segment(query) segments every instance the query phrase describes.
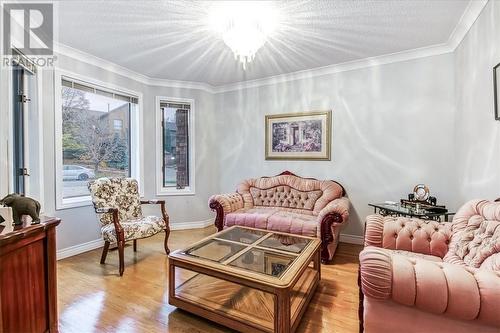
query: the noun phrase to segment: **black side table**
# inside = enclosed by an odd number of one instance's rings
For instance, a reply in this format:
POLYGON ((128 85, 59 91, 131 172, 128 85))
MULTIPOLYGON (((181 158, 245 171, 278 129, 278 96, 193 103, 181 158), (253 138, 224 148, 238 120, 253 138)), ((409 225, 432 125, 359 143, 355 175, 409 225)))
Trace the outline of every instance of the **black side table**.
POLYGON ((374 207, 374 213, 378 213, 385 216, 388 215, 414 217, 428 220, 441 221, 441 217, 444 217, 444 221, 448 222, 450 216, 456 214, 451 212, 446 211, 436 212, 423 208, 417 209, 413 207, 406 207, 398 203, 394 204, 386 203, 370 203, 369 206, 374 207))

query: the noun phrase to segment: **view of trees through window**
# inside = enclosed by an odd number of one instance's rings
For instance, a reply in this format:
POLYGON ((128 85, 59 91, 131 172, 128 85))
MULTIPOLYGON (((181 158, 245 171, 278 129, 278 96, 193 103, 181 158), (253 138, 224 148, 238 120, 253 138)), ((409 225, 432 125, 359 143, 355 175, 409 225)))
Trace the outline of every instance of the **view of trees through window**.
POLYGON ((190 105, 188 104, 165 102, 160 105, 162 113, 163 143, 163 187, 174 187, 180 189, 189 186, 189 159, 188 130, 190 105))
POLYGON ((88 195, 87 183, 91 179, 102 177, 125 177, 130 175, 130 110, 135 108, 136 104, 131 102, 131 98, 115 94, 63 80, 62 92, 63 168, 62 172, 63 180, 63 198, 68 198, 88 195))

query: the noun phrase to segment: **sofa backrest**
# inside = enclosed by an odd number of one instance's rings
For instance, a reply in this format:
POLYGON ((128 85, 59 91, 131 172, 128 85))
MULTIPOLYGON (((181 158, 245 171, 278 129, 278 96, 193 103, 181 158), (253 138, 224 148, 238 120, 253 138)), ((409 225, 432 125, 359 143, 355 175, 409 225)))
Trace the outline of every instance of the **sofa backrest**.
POLYGON ((500 265, 499 255, 500 251, 500 202, 493 202, 485 200, 472 200, 461 207, 454 217, 452 224, 452 238, 449 246, 449 250, 444 259, 445 261, 477 268, 487 268, 495 270, 496 265, 500 265), (495 260, 488 259, 493 256, 495 260))
POLYGON ((315 215, 331 201, 344 196, 344 189, 340 184, 334 181, 326 180, 322 181, 310 178, 303 178, 292 174, 288 173, 272 177, 265 177, 248 179, 239 184, 237 191, 242 195, 244 203, 244 208, 249 208, 257 206, 266 207, 275 207, 290 210, 297 210, 303 213, 311 214, 315 215))

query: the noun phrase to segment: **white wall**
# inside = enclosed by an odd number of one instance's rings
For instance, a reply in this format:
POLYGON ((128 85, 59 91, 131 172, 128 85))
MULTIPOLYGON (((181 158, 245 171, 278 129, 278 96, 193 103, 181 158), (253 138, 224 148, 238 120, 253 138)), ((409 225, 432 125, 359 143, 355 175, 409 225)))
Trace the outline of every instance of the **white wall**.
POLYGON ((458 200, 462 202, 474 198, 485 198, 494 199, 500 197, 500 121, 495 121, 494 116, 493 73, 491 69, 500 62, 500 1, 489 1, 480 16, 455 52, 456 92, 456 133, 455 138, 456 160, 456 178, 458 182, 458 200))
POLYGON ((443 203, 454 203, 453 153, 454 109, 454 86, 453 53, 344 72, 312 78, 218 94, 216 108, 217 123, 216 132, 220 134, 217 147, 220 172, 220 189, 224 192, 233 191, 239 181, 246 178, 277 174, 286 169, 302 176, 336 180, 344 185, 352 203, 351 218, 343 233, 362 236, 364 218, 373 211, 367 204, 371 202, 396 201, 410 193, 416 183, 429 184, 432 193, 443 203), (310 110, 333 110, 332 161, 265 161, 264 144, 264 116, 270 114, 302 112, 310 110))

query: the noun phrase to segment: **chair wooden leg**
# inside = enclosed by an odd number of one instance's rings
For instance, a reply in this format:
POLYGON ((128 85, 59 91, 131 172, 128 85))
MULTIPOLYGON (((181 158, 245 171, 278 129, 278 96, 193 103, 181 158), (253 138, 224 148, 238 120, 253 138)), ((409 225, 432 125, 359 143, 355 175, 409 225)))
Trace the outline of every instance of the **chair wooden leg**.
POLYGON ((105 264, 105 262, 109 248, 110 244, 108 241, 105 241, 101 257, 100 264, 105 264))
POLYGON ((118 243, 119 261, 119 275, 122 276, 124 271, 124 243, 123 241, 119 241, 118 243))
POLYGON ((164 247, 166 254, 169 254, 170 252, 168 245, 168 240, 170 232, 170 230, 168 226, 167 227, 165 230, 165 232, 164 247))
POLYGON ((133 241, 133 251, 136 252, 137 252, 137 241, 135 238, 133 241))

